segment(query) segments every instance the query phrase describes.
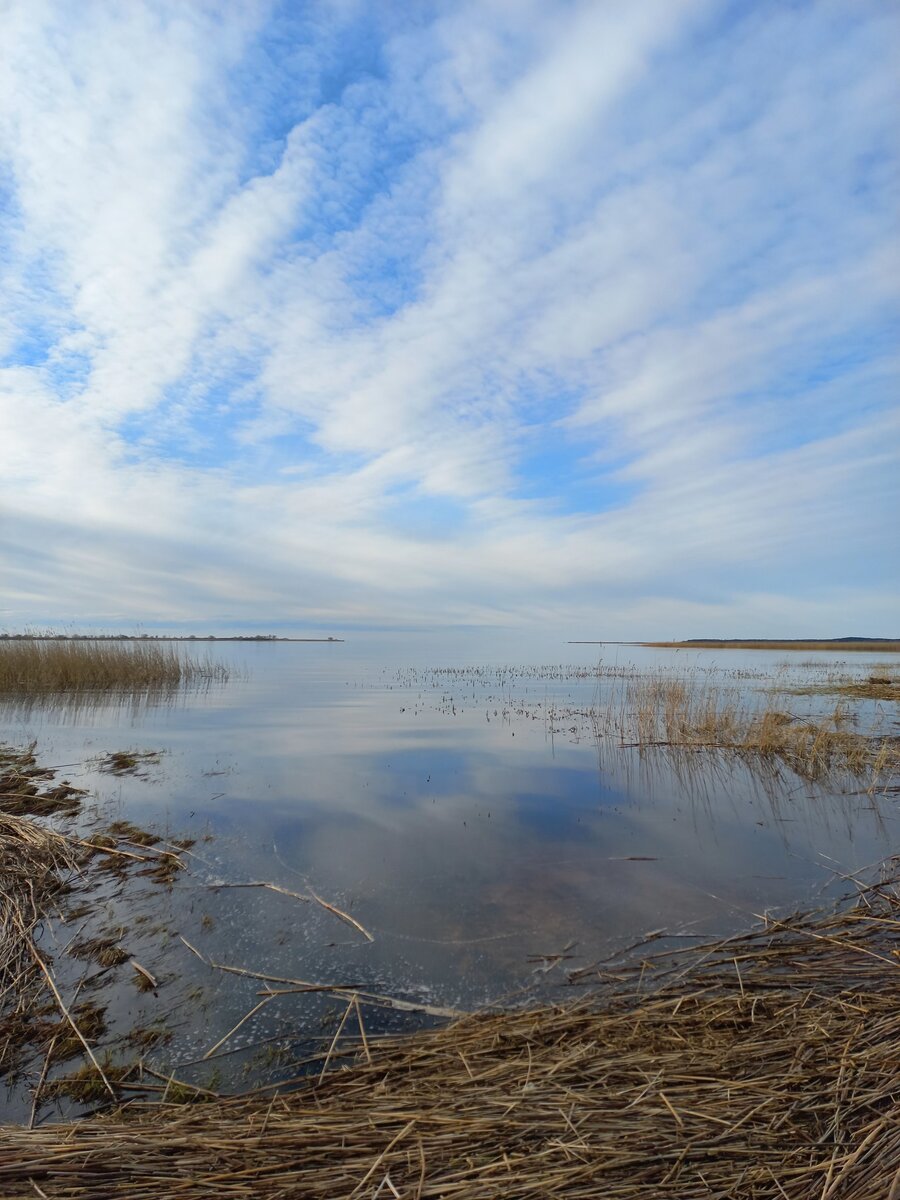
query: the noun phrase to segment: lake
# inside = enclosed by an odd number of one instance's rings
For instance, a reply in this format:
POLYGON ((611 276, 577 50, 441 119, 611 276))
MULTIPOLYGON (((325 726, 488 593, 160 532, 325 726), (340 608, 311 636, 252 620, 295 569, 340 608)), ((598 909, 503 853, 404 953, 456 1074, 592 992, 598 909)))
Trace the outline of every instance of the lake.
MULTIPOLYGON (((259 1002, 266 976, 353 988, 428 1008, 461 1010, 573 995, 572 974, 653 934, 651 946, 744 928, 766 909, 814 905, 847 885, 840 877, 882 860, 899 846, 896 796, 810 784, 783 770, 779 778, 724 759, 679 761, 599 736, 594 713, 630 680, 645 674, 715 680, 746 695, 839 671, 863 675, 878 656, 799 653, 744 651, 683 651, 573 644, 546 635, 452 635, 361 635, 343 643, 198 643, 183 650, 226 663, 230 681, 162 704, 7 705, 0 712, 0 742, 37 742, 37 758, 91 793, 82 822, 120 818, 196 839, 174 887, 105 888, 90 923, 116 932, 127 951, 159 980, 156 995, 138 993, 127 965, 91 982, 109 1007, 109 1042, 135 1024, 167 1021, 170 1040, 156 1050, 157 1068, 230 1090, 289 1077, 322 1039, 330 1039, 348 1001, 326 991, 273 997, 212 1058, 196 1062, 259 1002), (100 772, 99 756, 119 749, 162 752, 135 777, 100 772), (211 968, 190 947, 212 962, 255 972, 255 979, 211 968)), ((372 1034, 438 1019, 433 1013, 365 1007, 365 1030, 372 1034)), ((897 734, 896 705, 856 704, 857 720, 897 734)), ((7 1096, 7 1117, 18 1120, 31 1103, 14 1087, 7 1096)), ((792 702, 805 712, 834 708, 834 699, 804 696, 792 702)), ((63 982, 76 990, 85 966, 68 965, 63 982)))

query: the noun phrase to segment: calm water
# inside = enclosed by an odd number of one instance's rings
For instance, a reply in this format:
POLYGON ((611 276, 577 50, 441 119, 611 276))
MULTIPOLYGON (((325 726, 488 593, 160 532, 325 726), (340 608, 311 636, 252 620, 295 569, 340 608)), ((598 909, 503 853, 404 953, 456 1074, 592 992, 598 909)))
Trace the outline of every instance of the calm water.
MULTIPOLYGON (((452 640, 374 636, 340 644, 222 644, 190 650, 226 662, 235 672, 227 685, 162 706, 7 710, 0 713, 0 741, 37 741, 40 761, 70 765, 60 773, 87 788, 101 813, 197 837, 191 873, 170 892, 151 886, 135 906, 109 889, 103 918, 133 956, 161 978, 158 997, 138 995, 126 966, 102 981, 113 1031, 169 1014, 176 1036, 157 1061, 192 1078, 238 1087, 283 1068, 261 1057, 257 1041, 297 1032, 324 1037, 346 1002, 321 996, 287 996, 271 1002, 225 1046, 255 1048, 188 1067, 257 1002, 263 982, 211 970, 188 951, 178 934, 216 961, 286 978, 358 985, 377 993, 466 1010, 511 994, 518 1000, 567 988, 567 973, 661 928, 682 934, 729 931, 747 924, 765 908, 816 902, 836 876, 879 860, 899 847, 897 799, 816 792, 792 777, 775 787, 734 766, 684 777, 658 757, 599 747, 584 714, 604 697, 595 667, 679 672, 716 668, 733 686, 752 691, 766 686, 774 673, 802 676, 816 667, 783 668, 785 653, 662 651, 460 636, 452 640), (92 756, 130 748, 164 752, 142 779, 98 774, 92 756), (319 896, 354 916, 372 934, 372 943, 320 906, 262 889, 219 889, 214 884, 264 881, 319 896)), ((398 1028, 422 1018, 367 1009, 367 1029, 398 1028)), ((864 673, 869 656, 846 655, 846 670, 864 673)), ((841 657, 803 654, 802 662, 840 663, 841 657)), ((871 711, 870 717, 896 725, 896 714, 871 711)), ((21 1097, 10 1097, 10 1115, 20 1112, 21 1097)))

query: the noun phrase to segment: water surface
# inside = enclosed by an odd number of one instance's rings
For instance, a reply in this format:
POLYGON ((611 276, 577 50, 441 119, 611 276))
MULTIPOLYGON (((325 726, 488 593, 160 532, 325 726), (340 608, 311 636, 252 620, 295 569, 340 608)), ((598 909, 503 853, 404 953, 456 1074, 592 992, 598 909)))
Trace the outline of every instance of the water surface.
MULTIPOLYGON (((898 847, 896 798, 813 788, 790 775, 773 784, 735 763, 685 775, 659 756, 597 744, 588 715, 603 699, 611 671, 715 672, 744 692, 842 665, 841 656, 804 654, 788 668, 784 652, 676 651, 525 642, 520 638, 432 640, 382 635, 335 644, 219 644, 187 649, 224 660, 234 672, 229 683, 161 705, 6 706, 0 719, 0 741, 36 741, 39 758, 89 790, 100 811, 196 837, 190 873, 168 893, 148 887, 141 921, 110 892, 107 920, 122 920, 126 948, 163 981, 160 997, 139 997, 124 974, 109 994, 114 1027, 164 1011, 178 1013, 176 1036, 164 1055, 168 1070, 200 1056, 258 1001, 262 981, 214 972, 192 954, 179 935, 215 961, 286 978, 361 986, 370 991, 460 1010, 570 992, 567 974, 662 928, 681 936, 732 931, 766 909, 817 902, 837 878, 881 859, 898 847), (133 749, 163 751, 161 761, 137 778, 101 775, 95 755, 133 749), (214 884, 264 881, 304 895, 309 890, 354 917, 373 937, 370 942, 325 908, 264 889, 215 889, 214 884)), ((305 994, 272 1001, 225 1048, 303 1031, 324 1038, 346 1002, 305 994)), ((261 1061, 257 1050, 216 1060, 217 1078, 233 1089, 280 1064, 261 1061)), ((403 1026, 419 1018, 371 1008, 370 1030, 403 1026)), ((845 669, 865 673, 869 656, 853 654, 845 669)), ((867 718, 896 723, 896 714, 872 711, 867 718)))

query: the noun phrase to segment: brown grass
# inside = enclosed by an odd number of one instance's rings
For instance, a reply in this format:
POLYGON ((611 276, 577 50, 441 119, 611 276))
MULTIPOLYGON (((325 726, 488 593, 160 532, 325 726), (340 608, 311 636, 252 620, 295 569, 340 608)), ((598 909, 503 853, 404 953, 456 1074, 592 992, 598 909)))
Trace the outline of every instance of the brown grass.
MULTIPOLYGON (((603 962, 576 975, 607 990, 601 996, 533 1010, 468 1016, 438 1030, 382 1041, 357 1039, 327 1051, 332 1058, 355 1058, 349 1069, 319 1078, 314 1071, 290 1094, 259 1093, 226 1101, 172 1087, 161 1104, 139 1103, 102 1116, 27 1131, 7 1126, 0 1141, 0 1187, 5 1197, 52 1195, 56 1200, 232 1197, 247 1200, 402 1197, 406 1200, 535 1200, 554 1197, 576 1200, 773 1200, 857 1200, 896 1197, 900 1174, 900 901, 895 884, 861 887, 855 900, 839 910, 762 921, 752 932, 682 953, 666 952, 619 967, 603 962), (205 1098, 201 1106, 168 1103, 205 1098)), ((82 1083, 100 1101, 96 1079, 85 1073, 82 1083)))
POLYGON ((65 893, 67 877, 75 867, 77 856, 68 840, 22 816, 0 811, 0 1072, 7 1073, 15 1069, 32 1031, 46 985, 35 943, 35 934, 46 913, 65 893))
POLYGON ((879 672, 871 674, 866 679, 829 679, 822 682, 792 689, 792 694, 800 695, 807 694, 818 694, 837 695, 855 699, 864 699, 892 703, 900 703, 900 677, 879 672))
POLYGON ((73 958, 91 961, 104 968, 109 968, 120 965, 129 960, 129 954, 112 938, 97 937, 75 941, 69 948, 68 952, 73 958))
POLYGON ((866 734, 846 727, 846 714, 839 708, 829 717, 796 717, 783 709, 783 699, 758 703, 744 697, 737 688, 721 687, 698 678, 676 679, 644 677, 625 682, 605 706, 596 708, 593 715, 596 737, 643 750, 659 748, 671 753, 704 752, 737 756, 756 768, 788 767, 799 777, 823 783, 838 783, 841 775, 862 781, 869 787, 893 788, 900 766, 900 739, 866 734))
POLYGON ((803 651, 838 651, 878 653, 900 653, 900 641, 895 640, 852 642, 839 641, 791 640, 774 641, 760 640, 710 640, 640 642, 635 644, 657 648, 694 649, 733 649, 803 651))
POLYGON ((228 671, 223 665, 194 659, 174 645, 140 642, 10 640, 0 642, 0 694, 19 696, 45 693, 54 694, 88 691, 144 691, 156 689, 171 689, 227 679, 228 671))
POLYGON ((3 812, 10 815, 37 815, 46 816, 77 813, 85 792, 64 781, 49 787, 47 781, 53 778, 53 773, 40 767, 35 759, 33 743, 22 749, 11 749, 0 745, 0 806, 3 812))
MULTIPOLYGON (((36 1049, 46 1053, 47 1064, 81 1053, 87 1057, 86 1069, 109 1098, 113 1094, 90 1045, 104 1027, 102 1009, 85 1001, 66 1006, 54 980, 51 950, 39 936, 48 918, 75 919, 89 915, 97 906, 90 889, 109 864, 122 877, 128 869, 145 872, 168 884, 185 865, 172 851, 150 850, 145 843, 158 840, 147 835, 140 850, 122 848, 121 842, 133 846, 140 831, 122 821, 89 839, 47 828, 34 815, 71 815, 85 793, 54 781, 54 770, 39 767, 32 746, 19 749, 0 746, 0 1075, 14 1078, 28 1055, 36 1049), (86 906, 74 902, 87 899, 86 906)), ((103 937, 77 938, 68 948, 71 956, 110 968, 124 963, 129 957, 114 939, 103 937)))

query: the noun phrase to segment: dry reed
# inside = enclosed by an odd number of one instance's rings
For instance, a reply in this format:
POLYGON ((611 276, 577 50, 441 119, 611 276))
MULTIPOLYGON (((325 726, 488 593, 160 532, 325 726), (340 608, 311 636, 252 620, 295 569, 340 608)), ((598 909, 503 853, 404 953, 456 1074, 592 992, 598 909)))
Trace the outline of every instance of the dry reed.
POLYGON ((140 691, 168 689, 226 680, 229 673, 225 667, 208 660, 199 660, 183 653, 175 646, 150 642, 67 641, 23 640, 0 641, 0 694, 23 695, 38 693, 60 694, 85 691, 140 691))
POLYGON ((738 756, 753 768, 775 770, 785 765, 802 778, 823 783, 836 783, 840 774, 864 781, 870 788, 893 789, 900 766, 900 741, 895 737, 879 737, 847 728, 845 712, 837 709, 831 716, 798 718, 783 710, 773 698, 746 697, 734 688, 723 688, 696 678, 678 679, 647 677, 626 681, 591 713, 596 738, 617 741, 619 745, 644 750, 658 748, 675 755, 700 751, 738 756))
MULTIPOLYGON (((0 1143, 0 1186, 5 1197, 48 1195, 57 1200, 233 1197, 248 1200, 401 1197, 405 1200, 528 1200, 546 1197, 683 1200, 863 1200, 896 1197, 900 1169, 900 904, 895 884, 861 886, 854 902, 835 911, 764 920, 756 930, 718 943, 623 964, 599 964, 576 975, 607 990, 563 1006, 470 1016, 434 1031, 379 1042, 367 1038, 350 1069, 306 1078, 298 1091, 189 1105, 137 1103, 106 1115, 35 1129, 6 1128, 0 1143)), ((348 1055, 332 1041, 329 1058, 348 1055)))
POLYGON ((29 818, 0 811, 0 1009, 0 1072, 9 1073, 17 1066, 46 985, 35 943, 35 932, 49 909, 65 891, 67 875, 75 868, 76 855, 68 839, 38 825, 29 818))
MULTIPOLYGON (((111 863, 120 874, 130 865, 167 882, 184 866, 178 855, 165 849, 138 853, 119 848, 121 826, 87 840, 49 828, 34 818, 61 814, 69 817, 80 805, 83 792, 64 781, 55 783, 55 771, 37 765, 33 745, 20 749, 0 746, 0 1075, 12 1080, 31 1051, 46 1048, 46 1064, 83 1052, 88 1060, 87 1070, 105 1093, 116 1096, 90 1045, 102 1026, 102 1010, 93 1005, 66 1006, 54 979, 50 954, 40 944, 40 932, 50 917, 64 917, 74 898, 88 898, 99 871, 111 863)), ((107 970, 128 960, 128 955, 110 938, 89 937, 74 941, 68 951, 73 958, 88 960, 107 970)), ((135 840, 132 826, 127 826, 125 841, 135 840)))
POLYGON ((900 702, 900 677, 879 672, 871 674, 865 678, 830 678, 821 683, 815 683, 793 689, 791 694, 802 695, 836 695, 854 699, 863 699, 883 702, 896 703, 900 702))

